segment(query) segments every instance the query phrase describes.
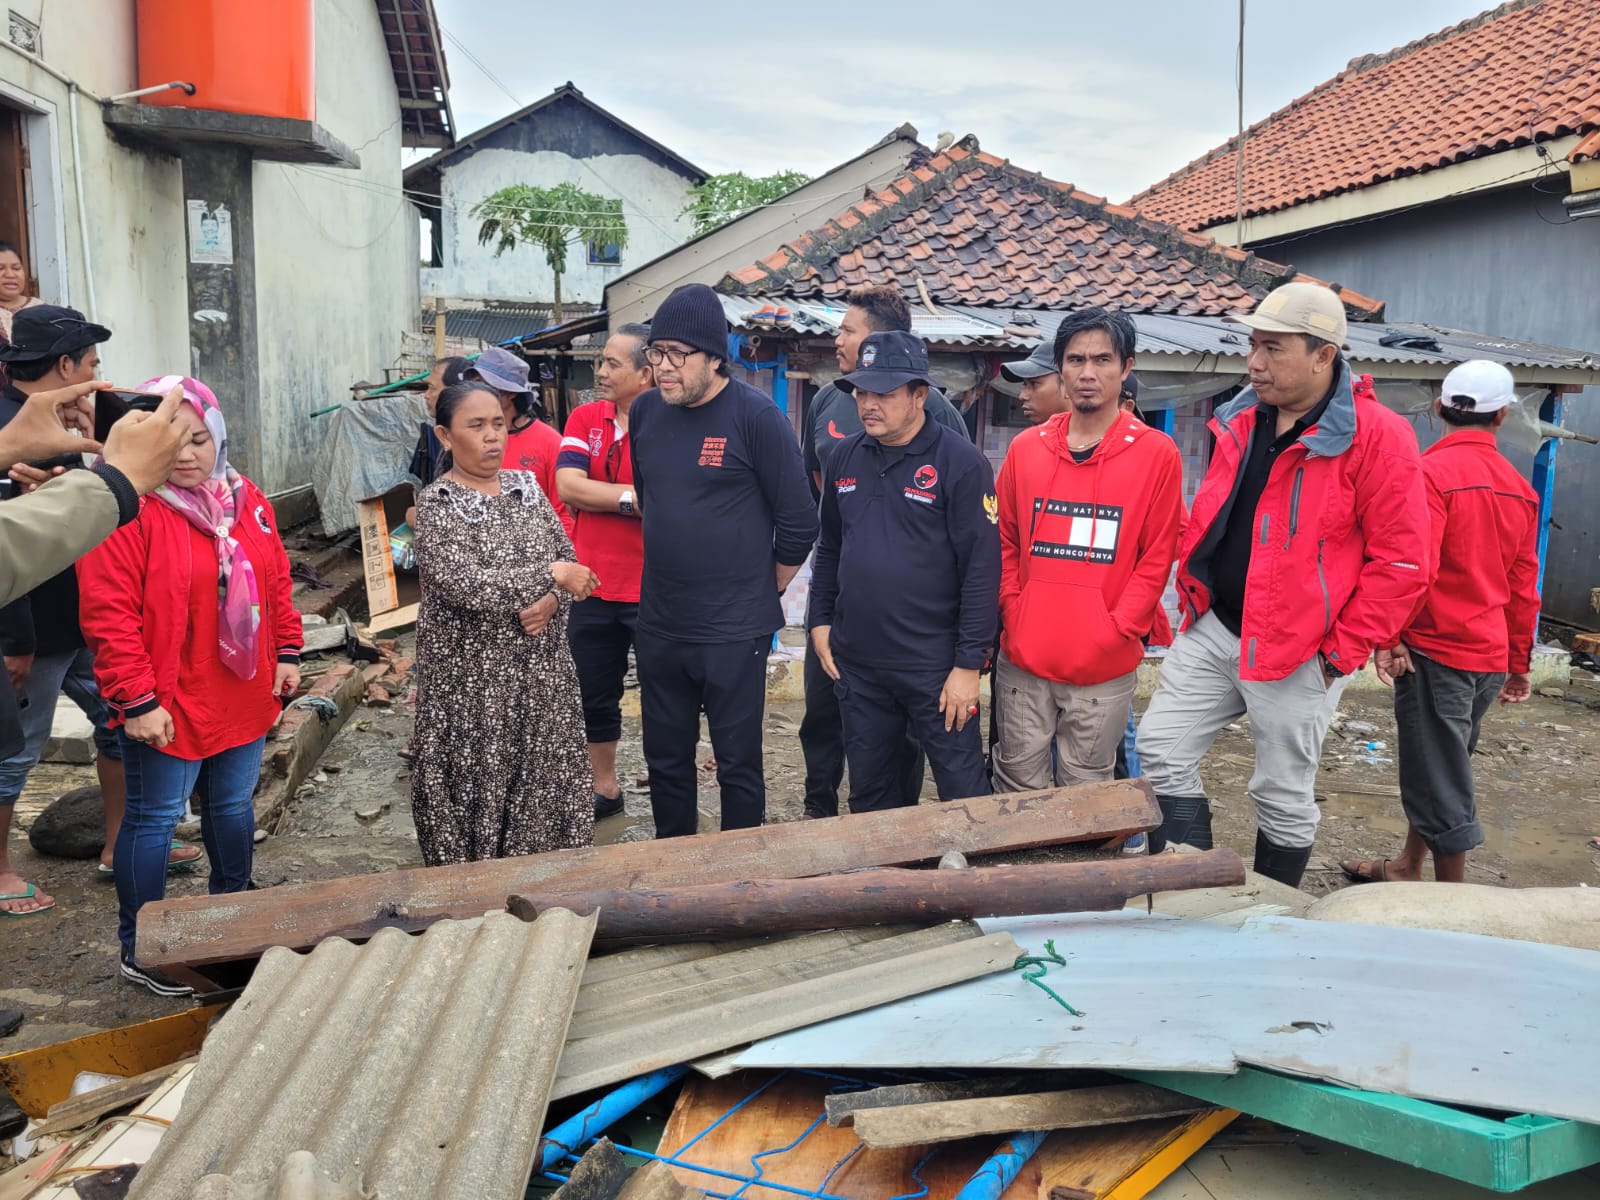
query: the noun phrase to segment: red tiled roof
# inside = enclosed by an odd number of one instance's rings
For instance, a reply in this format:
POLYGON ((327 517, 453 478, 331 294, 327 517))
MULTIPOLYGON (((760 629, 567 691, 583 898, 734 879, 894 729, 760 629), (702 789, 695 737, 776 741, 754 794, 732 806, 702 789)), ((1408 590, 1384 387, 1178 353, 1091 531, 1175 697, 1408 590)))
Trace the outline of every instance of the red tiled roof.
MULTIPOLYGON (((1256 215, 1600 126, 1600 5, 1593 0, 1514 0, 1479 16, 1391 52, 1353 60, 1342 73, 1245 131, 1245 216, 1256 215)), ((1201 229, 1234 219, 1237 208, 1235 138, 1129 200, 1142 214, 1189 229, 1201 229)))
MULTIPOLYGON (((1244 309, 1279 284, 1296 277, 1295 270, 1143 218, 1129 209, 1024 171, 977 149, 970 139, 934 157, 877 193, 868 195, 820 227, 804 233, 761 260, 724 277, 718 290, 737 295, 780 294, 802 298, 838 298, 862 284, 894 283, 911 296, 921 283, 935 302, 997 308, 1074 308, 1097 304, 1153 313, 1220 315, 1244 309)), ((1352 292, 1340 292, 1354 317, 1381 317, 1382 303, 1352 292)))
POLYGON ((1576 163, 1593 159, 1600 159, 1600 129, 1581 139, 1568 154, 1568 162, 1576 163))

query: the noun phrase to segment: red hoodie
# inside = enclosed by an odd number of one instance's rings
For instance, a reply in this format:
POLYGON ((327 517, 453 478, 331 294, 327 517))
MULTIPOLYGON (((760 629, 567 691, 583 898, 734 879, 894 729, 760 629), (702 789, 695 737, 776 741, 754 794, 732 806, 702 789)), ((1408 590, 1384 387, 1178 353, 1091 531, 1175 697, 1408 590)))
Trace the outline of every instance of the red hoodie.
POLYGON ((1071 413, 1063 413, 1014 439, 997 481, 1002 560, 1001 588, 1002 650, 1013 663, 1039 678, 1079 685, 1100 684, 1137 669, 1145 651, 1141 640, 1150 633, 1174 562, 1183 515, 1181 455, 1171 438, 1122 412, 1085 463, 1074 462, 1067 448, 1071 413))
POLYGON ((562 436, 553 426, 536 419, 522 429, 508 433, 502 469, 510 471, 531 471, 554 508, 569 539, 574 539, 576 526, 572 515, 558 494, 555 476, 562 443, 562 436))

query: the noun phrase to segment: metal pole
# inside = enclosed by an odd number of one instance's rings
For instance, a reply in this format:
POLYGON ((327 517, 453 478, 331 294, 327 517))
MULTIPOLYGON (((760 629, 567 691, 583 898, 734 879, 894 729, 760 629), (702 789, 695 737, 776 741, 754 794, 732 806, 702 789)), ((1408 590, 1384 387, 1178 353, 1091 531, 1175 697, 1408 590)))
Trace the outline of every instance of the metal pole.
POLYGON ((1243 247, 1244 173, 1244 124, 1245 18, 1246 0, 1239 0, 1236 92, 1237 106, 1236 159, 1236 210, 1235 247, 1243 247))

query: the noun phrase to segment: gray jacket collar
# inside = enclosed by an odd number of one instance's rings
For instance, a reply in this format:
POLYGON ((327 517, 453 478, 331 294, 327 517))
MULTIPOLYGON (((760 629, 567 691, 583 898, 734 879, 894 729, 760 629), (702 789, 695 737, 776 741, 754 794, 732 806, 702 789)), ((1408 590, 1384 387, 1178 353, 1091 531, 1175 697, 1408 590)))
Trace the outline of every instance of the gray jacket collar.
MULTIPOLYGON (((1328 405, 1315 427, 1300 439, 1308 453, 1330 458, 1346 452, 1352 444, 1357 424, 1350 367, 1341 355, 1338 365, 1338 373, 1328 405)), ((1263 407, 1253 387, 1248 387, 1217 412, 1216 419, 1225 427, 1241 413, 1258 406, 1263 407)))

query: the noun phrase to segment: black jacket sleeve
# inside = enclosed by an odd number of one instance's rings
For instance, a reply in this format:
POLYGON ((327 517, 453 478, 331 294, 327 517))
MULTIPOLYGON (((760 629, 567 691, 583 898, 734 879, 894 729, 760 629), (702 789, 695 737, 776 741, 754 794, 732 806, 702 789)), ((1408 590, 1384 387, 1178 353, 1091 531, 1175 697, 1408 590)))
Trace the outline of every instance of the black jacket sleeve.
POLYGON ((838 570, 841 536, 841 522, 834 479, 837 473, 831 470, 823 477, 820 510, 819 535, 812 567, 807 620, 808 629, 832 624, 838 595, 838 570))
POLYGON ((23 595, 0 610, 0 653, 7 657, 24 657, 35 654, 37 644, 32 612, 30 595, 23 595))
POLYGON ((751 412, 747 427, 752 456, 757 465, 760 484, 774 523, 774 554, 777 564, 797 567, 806 560, 817 538, 818 514, 806 477, 800 449, 786 417, 772 403, 756 408, 751 412))
POLYGON ((1000 573, 1000 546, 997 525, 997 505, 992 468, 985 458, 962 475, 951 492, 947 513, 947 530, 956 556, 958 576, 962 585, 954 667, 979 671, 987 662, 994 643, 997 626, 1000 573))
POLYGON ((820 392, 806 408, 801 430, 801 445, 807 480, 810 485, 814 499, 820 499, 820 492, 815 478, 821 473, 821 465, 816 452, 815 436, 820 396, 820 392))
POLYGON ((638 507, 641 517, 645 509, 644 497, 645 493, 644 478, 637 449, 639 436, 642 432, 647 406, 636 399, 630 411, 627 441, 631 465, 632 485, 635 496, 635 503, 638 507))
POLYGON ((925 406, 927 414, 939 424, 957 434, 963 441, 971 441, 968 429, 959 409, 938 389, 933 389, 925 406))

